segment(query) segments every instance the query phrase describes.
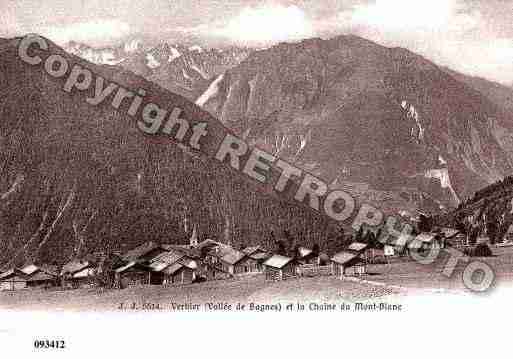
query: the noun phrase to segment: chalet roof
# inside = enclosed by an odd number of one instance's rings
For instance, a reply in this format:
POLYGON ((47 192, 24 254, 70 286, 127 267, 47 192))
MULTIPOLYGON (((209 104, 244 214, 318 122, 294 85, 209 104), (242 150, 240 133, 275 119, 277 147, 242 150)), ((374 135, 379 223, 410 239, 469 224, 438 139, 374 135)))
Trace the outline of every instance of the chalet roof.
POLYGON ((31 264, 22 268, 21 271, 28 275, 30 275, 39 270, 39 267, 33 264, 31 264))
POLYGON ((167 251, 173 251, 173 250, 181 253, 192 258, 199 258, 201 253, 200 252, 197 247, 193 247, 189 245, 175 245, 165 244, 161 247, 167 251))
POLYGON ((148 254, 152 251, 159 248, 161 246, 151 241, 143 244, 132 249, 125 253, 122 257, 123 260, 127 261, 131 261, 138 260, 142 257, 148 254))
POLYGON ((432 233, 421 233, 415 237, 415 240, 419 241, 423 243, 430 243, 436 238, 436 234, 432 233))
POLYGON ((440 231, 442 235, 446 238, 451 238, 455 236, 460 233, 460 231, 456 229, 450 228, 441 228, 440 231))
POLYGON ((280 269, 282 268, 292 261, 293 259, 291 258, 276 254, 275 254, 265 261, 264 265, 267 266, 280 269))
POLYGON ((86 261, 76 260, 74 260, 64 265, 61 271, 61 274, 73 274, 84 269, 89 267, 93 265, 90 262, 86 261))
POLYGON ((250 255, 248 256, 251 258, 257 260, 263 260, 267 259, 272 256, 272 254, 265 252, 257 252, 250 255))
POLYGON ((360 252, 366 250, 369 245, 370 244, 359 242, 353 242, 348 246, 347 250, 351 251, 360 252))
POLYGON ((243 249, 242 252, 249 256, 250 256, 256 252, 260 250, 261 250, 260 246, 250 246, 243 249))
POLYGON ((116 273, 121 273, 131 268, 137 264, 135 261, 131 261, 123 266, 116 269, 115 270, 116 273))
POLYGON ((154 271, 159 272, 161 271, 170 265, 174 264, 175 263, 181 259, 184 255, 175 251, 168 251, 170 252, 166 252, 162 253, 150 261, 149 268, 154 271))
POLYGON ((246 257, 246 254, 242 252, 233 249, 230 251, 221 258, 222 261, 227 263, 233 265, 239 262, 246 257))
POLYGON ((37 265, 32 264, 27 266, 20 270, 29 276, 31 276, 39 272, 42 272, 51 276, 58 276, 58 270, 56 266, 50 265, 46 265, 44 264, 39 266, 37 265))
POLYGON ((338 264, 345 264, 354 259, 358 257, 358 254, 353 253, 344 251, 338 253, 331 258, 332 261, 338 264))
POLYGON ((13 268, 1 274, 0 275, 0 281, 8 280, 9 278, 18 277, 19 277, 19 279, 25 280, 27 276, 26 274, 19 269, 17 268, 13 268))
POLYGON ((73 278, 77 278, 77 279, 90 277, 95 275, 95 269, 93 268, 84 268, 84 269, 73 274, 73 278))
POLYGON ((37 271, 28 277, 27 281, 30 282, 39 281, 50 280, 54 280, 57 276, 50 273, 47 273, 43 271, 39 270, 37 271))

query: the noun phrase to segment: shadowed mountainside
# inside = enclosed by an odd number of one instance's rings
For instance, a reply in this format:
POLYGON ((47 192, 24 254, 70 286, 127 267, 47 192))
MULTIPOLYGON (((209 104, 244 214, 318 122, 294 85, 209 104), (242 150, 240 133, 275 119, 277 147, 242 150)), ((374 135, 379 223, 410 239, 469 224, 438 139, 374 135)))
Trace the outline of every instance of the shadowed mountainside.
MULTIPOLYGON (((271 229, 278 233, 287 228, 303 243, 324 242, 337 227, 303 206, 275 196, 269 189, 247 179, 241 174, 201 153, 181 147, 169 137, 144 135, 137 127, 136 120, 126 114, 128 105, 124 105, 117 111, 110 106, 113 94, 100 106, 90 106, 85 100, 94 90, 67 93, 61 89, 65 79, 56 79, 48 75, 41 66, 30 66, 19 59, 17 53, 18 39, 0 41, 0 263, 18 264, 29 261, 63 262, 72 258, 79 258, 96 251, 125 250, 148 240, 169 243, 185 242, 195 225, 201 238, 207 237, 233 241, 235 246, 269 242, 271 229)), ((67 53, 49 41, 49 52, 61 54, 72 64, 77 63, 104 77, 130 89, 144 88, 147 92, 146 100, 163 105, 169 110, 176 106, 183 110, 183 117, 193 123, 208 121, 209 136, 204 145, 206 153, 213 153, 226 134, 224 126, 209 114, 179 95, 175 95, 120 67, 95 65, 67 53)))
POLYGON ((453 206, 480 188, 511 173, 513 158, 511 114, 507 106, 501 106, 424 58, 402 48, 387 48, 355 36, 341 36, 329 40, 311 39, 296 43, 284 43, 265 50, 255 51, 239 65, 231 69, 207 91, 208 98, 203 98, 202 105, 229 127, 252 143, 311 171, 331 183, 334 188, 348 188, 366 200, 382 202, 394 210, 439 209, 437 204, 453 206))

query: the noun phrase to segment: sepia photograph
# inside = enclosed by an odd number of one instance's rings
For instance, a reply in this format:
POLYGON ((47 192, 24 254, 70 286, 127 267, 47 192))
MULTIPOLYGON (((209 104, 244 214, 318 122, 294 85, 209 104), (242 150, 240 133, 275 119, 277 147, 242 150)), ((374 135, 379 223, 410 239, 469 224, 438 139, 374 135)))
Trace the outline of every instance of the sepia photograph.
POLYGON ((129 358, 146 356, 229 357, 420 356, 502 357, 507 344, 513 286, 513 0, 0 0, 0 356, 86 358, 114 355, 129 358))

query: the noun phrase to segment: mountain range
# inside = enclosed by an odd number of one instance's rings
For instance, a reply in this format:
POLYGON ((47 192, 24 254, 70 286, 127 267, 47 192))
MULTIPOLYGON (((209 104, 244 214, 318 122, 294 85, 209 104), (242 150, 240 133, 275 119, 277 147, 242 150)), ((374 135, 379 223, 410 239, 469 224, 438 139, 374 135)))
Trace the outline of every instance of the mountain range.
POLYGON ((200 104, 225 124, 253 144, 257 145, 310 171, 329 182, 333 187, 351 190, 367 201, 377 202, 391 210, 413 213, 417 210, 429 211, 455 205, 481 188, 511 173, 512 161, 511 89, 486 81, 449 71, 416 54, 402 48, 387 48, 355 36, 341 36, 329 40, 311 39, 296 43, 284 43, 265 50, 252 52, 248 58, 223 74, 212 84, 200 104))

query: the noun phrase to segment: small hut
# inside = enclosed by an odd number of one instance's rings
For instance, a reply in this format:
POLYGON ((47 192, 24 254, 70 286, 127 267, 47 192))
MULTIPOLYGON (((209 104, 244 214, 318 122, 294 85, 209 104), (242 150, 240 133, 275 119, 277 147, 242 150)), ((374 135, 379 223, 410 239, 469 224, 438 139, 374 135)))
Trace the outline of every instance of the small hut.
POLYGON ((23 289, 27 287, 27 276, 24 272, 17 268, 12 269, 5 272, 0 275, 0 291, 7 290, 11 290, 11 291, 23 289))
POLYGON ((127 264, 115 270, 115 283, 117 288, 123 288, 144 285, 148 285, 150 282, 151 273, 148 267, 134 261, 132 261, 127 264))
POLYGON ((296 275, 296 262, 292 258, 279 255, 275 254, 265 261, 264 265, 265 269, 266 280, 281 280, 286 279, 292 277, 296 275))
POLYGON ((232 275, 241 275, 259 271, 258 270, 258 262, 254 259, 247 255, 243 252, 233 249, 227 253, 220 259, 220 263, 224 271, 229 273, 232 275))
POLYGON ((195 270, 185 265, 179 261, 165 268, 162 272, 164 276, 163 285, 176 285, 191 284, 195 279, 195 274, 196 276, 195 270))
POLYGON ((94 265, 92 262, 83 260, 73 260, 63 265, 61 272, 61 279, 63 287, 71 288, 75 288, 91 286, 94 280, 94 276, 92 272, 94 269, 94 265), (92 276, 86 274, 91 274, 92 276))
POLYGON ((265 261, 271 257, 271 254, 270 254, 259 246, 254 246, 252 247, 247 247, 241 252, 244 252, 249 258, 253 259, 256 263, 255 262, 256 267, 252 268, 251 267, 251 272, 258 272, 260 273, 264 271, 264 265, 265 261))
POLYGON ((346 251, 342 251, 333 256, 331 260, 333 267, 333 272, 335 276, 339 277, 359 275, 362 275, 366 273, 366 263, 361 258, 358 254, 346 251))
POLYGON ((28 275, 27 282, 27 286, 31 288, 48 288, 57 286, 59 283, 59 278, 57 268, 53 266, 44 266, 46 265, 38 266, 33 266, 26 267, 22 270, 28 275))

